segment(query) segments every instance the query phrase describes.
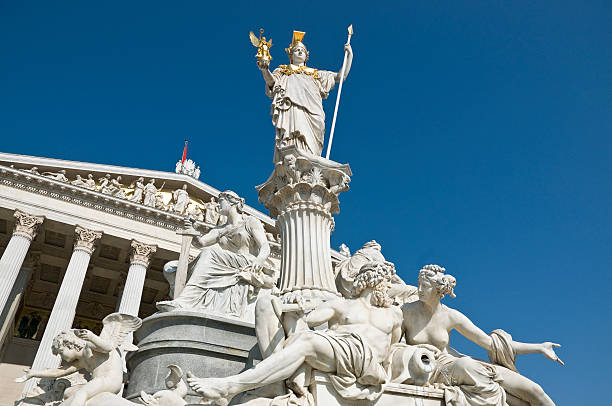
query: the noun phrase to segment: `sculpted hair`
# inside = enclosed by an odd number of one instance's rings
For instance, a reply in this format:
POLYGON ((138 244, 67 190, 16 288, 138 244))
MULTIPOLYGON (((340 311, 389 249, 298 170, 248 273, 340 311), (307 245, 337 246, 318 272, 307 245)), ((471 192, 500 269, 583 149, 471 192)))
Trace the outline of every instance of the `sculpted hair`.
POLYGON ((244 203, 244 199, 239 197, 236 193, 230 190, 226 190, 226 191, 219 193, 218 197, 219 201, 221 199, 226 199, 231 205, 236 207, 236 208, 239 213, 243 213, 244 203))
POLYGON ((456 285, 456 279, 451 275, 443 273, 447 270, 439 265, 429 264, 431 265, 425 265, 419 272, 418 281, 420 285, 423 281, 427 281, 434 287, 435 287, 441 299, 447 294, 455 299, 454 288, 456 285))
POLYGON ((366 288, 372 288, 374 291, 372 297, 372 304, 381 307, 389 307, 393 302, 392 298, 387 293, 388 284, 395 273, 395 269, 392 265, 379 262, 371 262, 363 265, 355 276, 353 282, 353 294, 356 296, 360 295, 366 288))
POLYGON ((79 351, 86 347, 86 342, 82 339, 76 336, 73 332, 69 330, 70 331, 63 331, 54 337, 51 348, 54 355, 58 354, 60 348, 65 347, 79 351))

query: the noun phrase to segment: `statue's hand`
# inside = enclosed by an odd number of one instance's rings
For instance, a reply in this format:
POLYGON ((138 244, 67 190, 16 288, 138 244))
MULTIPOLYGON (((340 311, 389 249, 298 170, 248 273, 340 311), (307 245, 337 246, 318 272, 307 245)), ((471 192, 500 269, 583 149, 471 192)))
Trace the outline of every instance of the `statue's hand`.
POLYGON ((353 54, 352 48, 350 44, 348 43, 344 45, 344 49, 348 54, 348 55, 352 56, 353 54))
POLYGON ((93 335, 94 335, 90 330, 84 329, 76 329, 75 331, 74 329, 74 334, 81 339, 91 341, 93 335))
POLYGON ((15 382, 17 383, 21 383, 26 381, 31 378, 35 377, 36 376, 31 373, 32 372, 30 368, 25 368, 23 371, 26 373, 22 376, 14 379, 15 382))
POLYGON ((553 361, 557 361, 558 362, 562 365, 564 365, 564 362, 559 358, 555 352, 554 347, 561 347, 561 345, 556 343, 549 342, 545 342, 541 344, 541 353, 549 359, 553 361))
POLYGON ((258 68, 262 71, 268 70, 270 62, 269 60, 258 60, 257 63, 258 68))

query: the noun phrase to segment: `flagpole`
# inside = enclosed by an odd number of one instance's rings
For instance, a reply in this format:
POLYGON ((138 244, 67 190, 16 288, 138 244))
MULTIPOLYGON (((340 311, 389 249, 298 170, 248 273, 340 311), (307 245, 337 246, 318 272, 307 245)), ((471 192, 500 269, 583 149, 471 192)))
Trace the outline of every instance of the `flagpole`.
MULTIPOLYGON (((348 51, 345 50, 344 58, 343 63, 340 74, 340 79, 337 97, 334 112, 331 128, 327 151, 326 155, 326 159, 329 159, 332 145, 335 126, 339 104, 342 88, 344 78, 344 74, 346 67, 346 63, 348 55, 348 51)), ((348 28, 348 37, 347 44, 350 44, 351 37, 353 34, 353 29, 352 24, 348 28)))

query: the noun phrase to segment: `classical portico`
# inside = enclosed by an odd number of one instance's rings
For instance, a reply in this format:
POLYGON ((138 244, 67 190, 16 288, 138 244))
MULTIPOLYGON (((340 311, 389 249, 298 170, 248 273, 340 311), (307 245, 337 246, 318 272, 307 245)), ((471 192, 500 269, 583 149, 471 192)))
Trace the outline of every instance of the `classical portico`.
MULTIPOLYGON (((188 208, 200 232, 216 226, 205 221, 206 205, 212 198, 217 198, 219 191, 187 174, 136 169, 0 153, 0 303, 2 311, 0 322, 0 380, 10 386, 0 393, 0 404, 12 403, 23 391, 32 388, 13 382, 24 367, 44 368, 57 366, 59 359, 50 352, 52 338, 61 330, 82 327, 100 333, 102 318, 115 311, 146 317, 156 312, 155 303, 168 298, 169 286, 162 273, 164 264, 179 257, 181 237, 175 233, 184 223, 184 213, 177 213, 173 207, 173 191, 184 188, 189 196, 188 208), (146 182, 154 178, 156 207, 145 205, 137 199, 130 200, 141 178, 146 182), (119 175, 124 186, 121 192, 103 190, 98 180, 92 189, 84 183, 85 179, 104 179, 108 173, 115 180, 119 175)), ((245 205, 245 213, 261 219, 274 251, 280 252, 274 220, 245 205)))

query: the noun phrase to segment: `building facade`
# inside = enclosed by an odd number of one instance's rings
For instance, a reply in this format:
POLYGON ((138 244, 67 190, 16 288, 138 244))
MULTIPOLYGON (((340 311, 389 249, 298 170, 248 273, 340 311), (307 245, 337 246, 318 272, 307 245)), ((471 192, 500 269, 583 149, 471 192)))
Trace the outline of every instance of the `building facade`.
MULTIPOLYGON (((52 339, 59 331, 70 328, 87 328, 99 334, 102 320, 107 314, 118 311, 146 318, 156 312, 155 302, 168 299, 170 287, 163 275, 163 267, 166 262, 178 259, 181 241, 180 232, 187 216, 195 220, 196 229, 202 233, 221 223, 215 201, 220 191, 188 174, 147 170, 4 153, 0 153, 0 306, 0 381, 4 389, 0 395, 0 404, 12 404, 27 387, 13 381, 28 366, 36 369, 56 367, 60 358, 50 353, 52 339)), ((280 255, 279 237, 275 227, 275 220, 249 206, 245 206, 244 213, 262 220, 275 257, 280 255)), ((340 258, 338 253, 332 251, 332 257, 340 258)))

